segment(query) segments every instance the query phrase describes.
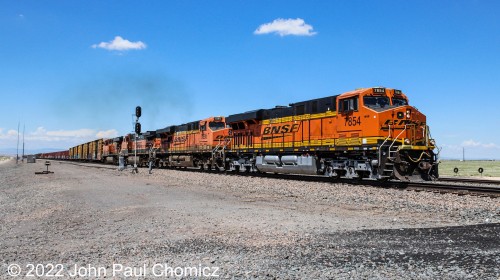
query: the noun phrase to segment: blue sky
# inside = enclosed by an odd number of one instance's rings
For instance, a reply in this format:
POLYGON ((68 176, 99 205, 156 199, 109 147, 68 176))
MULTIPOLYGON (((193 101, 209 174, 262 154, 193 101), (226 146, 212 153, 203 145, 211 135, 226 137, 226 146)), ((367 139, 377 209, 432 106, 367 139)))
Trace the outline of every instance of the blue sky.
POLYGON ((432 134, 442 148, 442 157, 461 158, 464 147, 468 158, 500 158, 500 1, 165 1, 0 1, 0 92, 2 109, 0 113, 0 150, 16 147, 18 121, 26 126, 25 136, 27 149, 66 148, 87 140, 124 134, 132 130, 132 115, 137 104, 143 107, 142 130, 151 130, 217 115, 224 115, 337 94, 362 87, 383 86, 401 89, 409 96, 411 104, 427 115, 432 134))

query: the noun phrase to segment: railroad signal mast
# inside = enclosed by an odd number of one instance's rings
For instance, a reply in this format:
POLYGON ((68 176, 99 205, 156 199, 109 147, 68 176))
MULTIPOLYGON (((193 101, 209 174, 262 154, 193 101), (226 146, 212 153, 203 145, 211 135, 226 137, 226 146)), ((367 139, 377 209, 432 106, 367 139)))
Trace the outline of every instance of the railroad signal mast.
POLYGON ((136 109, 135 114, 136 118, 135 125, 135 138, 134 158, 134 165, 133 172, 137 173, 138 172, 137 165, 137 137, 141 132, 141 125, 139 121, 140 116, 141 118, 142 110, 140 106, 137 106, 136 109))

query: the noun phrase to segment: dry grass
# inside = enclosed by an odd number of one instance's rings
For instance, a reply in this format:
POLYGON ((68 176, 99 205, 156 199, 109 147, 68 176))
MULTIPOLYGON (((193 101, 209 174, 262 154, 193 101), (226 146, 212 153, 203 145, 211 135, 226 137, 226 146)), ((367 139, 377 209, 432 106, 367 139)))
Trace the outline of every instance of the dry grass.
POLYGON ((482 176, 486 177, 500 177, 500 161, 475 161, 473 160, 469 161, 447 160, 442 160, 439 166, 439 171, 440 175, 445 176, 451 176, 455 175, 454 169, 458 167, 458 172, 456 175, 463 176, 481 176, 481 175, 478 171, 479 168, 483 168, 482 176))

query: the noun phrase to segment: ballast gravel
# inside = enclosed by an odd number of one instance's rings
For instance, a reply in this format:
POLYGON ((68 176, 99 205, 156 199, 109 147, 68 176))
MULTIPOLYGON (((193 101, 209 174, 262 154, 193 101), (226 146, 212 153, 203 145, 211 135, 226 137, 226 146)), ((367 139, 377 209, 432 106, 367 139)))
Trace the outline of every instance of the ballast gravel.
POLYGON ((155 169, 151 175, 143 168, 136 175, 129 170, 117 171, 115 167, 87 166, 53 161, 49 169, 55 174, 35 175, 35 171, 45 170, 44 161, 33 164, 16 164, 12 161, 0 165, 0 279, 15 279, 10 276, 13 264, 20 265, 22 278, 26 278, 31 264, 44 266, 46 274, 48 264, 57 264, 64 268, 62 279, 71 278, 150 279, 167 278, 201 279, 208 278, 241 279, 500 279, 500 199, 473 196, 409 191, 342 184, 295 181, 171 170, 155 169), (70 277, 75 266, 83 268, 80 275, 70 277), (206 275, 193 275, 194 267, 199 271, 205 268, 206 275), (127 274, 127 268, 134 268, 137 275, 127 274))

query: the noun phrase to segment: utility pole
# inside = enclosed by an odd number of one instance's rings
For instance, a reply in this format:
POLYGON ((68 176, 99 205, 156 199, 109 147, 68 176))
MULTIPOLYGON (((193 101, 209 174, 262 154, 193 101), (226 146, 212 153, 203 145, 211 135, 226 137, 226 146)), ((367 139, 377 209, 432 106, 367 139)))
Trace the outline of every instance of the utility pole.
POLYGON ((18 164, 18 159, 19 159, 18 155, 19 149, 19 136, 20 122, 18 122, 18 134, 17 141, 16 156, 16 164, 18 164))
POLYGON ((465 162, 465 147, 463 147, 463 162, 465 162))
POLYGON ((23 141, 22 156, 22 162, 24 162, 24 153, 25 143, 24 139, 25 131, 25 124, 23 124, 23 141))

